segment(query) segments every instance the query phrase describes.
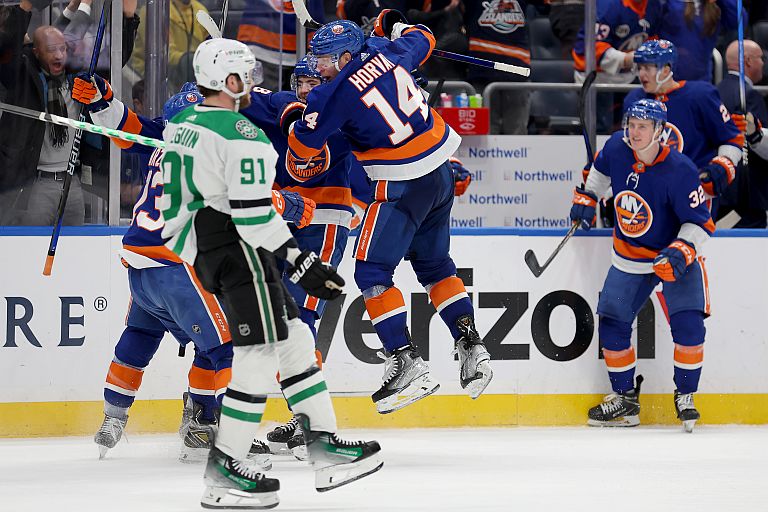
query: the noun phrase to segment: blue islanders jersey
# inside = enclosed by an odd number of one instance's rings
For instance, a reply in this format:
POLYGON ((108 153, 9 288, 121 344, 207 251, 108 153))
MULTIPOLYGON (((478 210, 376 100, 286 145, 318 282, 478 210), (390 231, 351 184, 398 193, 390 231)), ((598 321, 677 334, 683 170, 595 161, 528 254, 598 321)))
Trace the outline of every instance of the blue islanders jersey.
POLYGON ((690 158, 697 167, 702 167, 718 154, 718 146, 733 146, 739 156, 745 138, 731 119, 728 111, 723 104, 716 88, 710 83, 698 81, 680 81, 678 87, 664 94, 647 94, 641 89, 632 90, 624 99, 624 111, 635 101, 644 98, 654 99, 664 102, 667 108, 667 122, 662 138, 663 142, 690 158))
MULTIPOLYGON (((236 39, 248 45, 256 57, 260 60, 268 63, 295 66, 296 60, 297 37, 296 32, 297 19, 291 2, 280 0, 251 0, 245 3, 245 10, 238 30, 236 39)), ((323 0, 308 0, 306 4, 309 12, 313 19, 322 24, 324 20, 323 0)), ((307 32, 307 43, 314 32, 307 32)))
MULTIPOLYGON (((123 247, 119 254, 132 268, 146 268, 180 264, 182 260, 165 246, 161 235, 164 223, 156 204, 163 191, 163 183, 161 167, 162 150, 113 138, 116 145, 129 152, 151 152, 143 187, 134 207, 131 223, 122 240, 123 247)), ((117 99, 113 99, 109 107, 101 111, 91 113, 91 117, 97 124, 161 140, 164 127, 162 119, 151 119, 138 115, 117 99)))
POLYGON ((363 166, 372 180, 409 180, 428 174, 445 162, 460 145, 461 139, 444 121, 437 112, 429 108, 410 73, 428 58, 435 45, 435 38, 426 28, 415 26, 405 30, 402 36, 394 41, 373 37, 367 40, 360 55, 347 64, 331 82, 315 88, 308 94, 308 102, 303 120, 296 123, 289 137, 290 150, 299 158, 310 158, 324 151, 326 140, 339 129, 350 142, 353 153, 363 166))
POLYGON ((279 119, 282 109, 287 103, 296 101, 295 93, 291 91, 275 92, 256 87, 251 91, 251 106, 239 111, 262 130, 272 143, 278 155, 275 184, 278 189, 296 192, 315 201, 317 206, 311 224, 333 224, 349 228, 353 217, 352 196, 350 189, 350 172, 360 165, 351 153, 349 144, 343 135, 337 131, 331 134, 321 153, 308 159, 299 159, 290 153, 286 138, 279 126, 279 119))
POLYGON ((646 165, 636 159, 634 152, 622 140, 623 132, 615 132, 595 159, 592 172, 596 171, 610 178, 610 183, 614 193, 615 215, 612 264, 616 267, 631 274, 653 273, 652 264, 659 251, 669 245, 678 235, 683 224, 691 224, 711 235, 715 229, 699 179, 697 167, 685 156, 662 144, 661 149, 653 164, 646 165))
MULTIPOLYGON (((597 16, 595 29, 596 39, 596 62, 598 71, 603 71, 611 67, 609 61, 603 62, 609 49, 627 52, 635 50, 648 38, 655 35, 658 28, 661 9, 658 0, 597 0, 597 16)), ((584 72, 585 68, 584 27, 579 30, 572 53, 576 70, 584 72)), ((617 71, 608 69, 613 73, 617 71)))

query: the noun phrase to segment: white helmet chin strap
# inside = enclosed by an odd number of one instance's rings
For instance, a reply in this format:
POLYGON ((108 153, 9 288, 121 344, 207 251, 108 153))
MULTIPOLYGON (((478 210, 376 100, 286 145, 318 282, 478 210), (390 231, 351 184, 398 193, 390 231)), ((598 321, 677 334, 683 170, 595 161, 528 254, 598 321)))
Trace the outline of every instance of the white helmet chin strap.
MULTIPOLYGON (((642 153, 649 149, 652 145, 660 140, 661 135, 663 128, 663 126, 659 124, 654 131, 654 135, 648 145, 645 147, 637 150, 633 148, 628 134, 629 128, 627 125, 624 129, 624 134, 622 139, 627 146, 631 149, 637 153, 642 153)), ((655 125, 658 122, 654 122, 655 125)))
MULTIPOLYGON (((226 85, 226 81, 222 91, 232 98, 235 102, 234 109, 235 113, 239 111, 240 102, 241 98, 249 92, 249 81, 243 81, 243 89, 240 93, 235 93, 229 90, 229 89, 226 85)), ((242 76, 241 79, 242 82, 242 76)))
POLYGON ((673 74, 671 68, 668 76, 662 80, 661 75, 664 69, 663 65, 661 69, 657 69, 656 76, 656 87, 654 93, 658 93, 661 87, 666 83, 672 80, 673 74))

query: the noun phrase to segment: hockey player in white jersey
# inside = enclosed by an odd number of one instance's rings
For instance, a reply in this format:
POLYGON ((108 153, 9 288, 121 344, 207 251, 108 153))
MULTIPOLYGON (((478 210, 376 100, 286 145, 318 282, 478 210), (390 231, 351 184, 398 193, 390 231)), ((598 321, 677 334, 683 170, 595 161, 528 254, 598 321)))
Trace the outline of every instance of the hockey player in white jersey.
POLYGON ((214 39, 201 43, 192 61, 198 86, 205 102, 180 113, 170 121, 163 135, 168 144, 162 162, 164 187, 161 208, 165 222, 163 234, 169 248, 194 267, 204 287, 215 295, 223 304, 232 333, 234 349, 232 377, 222 403, 219 431, 205 470, 206 489, 200 503, 207 508, 267 509, 278 504, 279 481, 264 476, 246 458, 266 405, 266 394, 279 370, 283 394, 301 422, 310 460, 315 468, 315 486, 318 491, 329 490, 375 472, 382 466, 378 442, 347 442, 336 437, 336 419, 322 371, 316 366, 313 339, 309 328, 298 319, 298 308, 284 287, 276 266, 276 257, 288 261, 290 280, 304 287, 309 294, 328 300, 338 297, 344 282, 332 267, 324 263, 311 251, 300 251, 284 220, 273 209, 271 193, 277 155, 263 133, 236 111, 248 105, 254 57, 245 45, 234 40, 214 39))

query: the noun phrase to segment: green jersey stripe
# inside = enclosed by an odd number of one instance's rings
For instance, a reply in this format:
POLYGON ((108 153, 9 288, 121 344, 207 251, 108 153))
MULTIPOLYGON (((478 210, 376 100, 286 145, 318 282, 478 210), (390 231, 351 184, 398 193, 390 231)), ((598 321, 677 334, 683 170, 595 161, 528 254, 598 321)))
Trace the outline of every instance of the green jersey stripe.
POLYGON ((173 252, 180 256, 184 248, 186 239, 193 225, 194 217, 191 217, 187 222, 179 235, 176 243, 173 248, 173 252))
POLYGON ((298 403, 304 400, 320 393, 327 390, 327 386, 324 380, 292 396, 286 398, 289 406, 293 407, 298 403))
POLYGON ((276 330, 272 318, 271 303, 265 283, 265 275, 260 260, 257 255, 253 250, 250 245, 243 243, 246 249, 251 261, 252 268, 256 275, 254 281, 257 285, 258 292, 260 297, 259 299, 263 321, 266 328, 265 337, 268 342, 273 342, 277 341, 275 332, 276 330))
POLYGON ((263 414, 261 413, 250 413, 237 410, 226 406, 222 406, 221 410, 221 414, 236 419, 243 421, 258 423, 261 421, 263 414))
POLYGON ((242 218, 233 216, 232 220, 235 225, 252 225, 263 224, 268 222, 275 216, 276 212, 273 210, 266 215, 259 216, 253 217, 246 217, 242 218))

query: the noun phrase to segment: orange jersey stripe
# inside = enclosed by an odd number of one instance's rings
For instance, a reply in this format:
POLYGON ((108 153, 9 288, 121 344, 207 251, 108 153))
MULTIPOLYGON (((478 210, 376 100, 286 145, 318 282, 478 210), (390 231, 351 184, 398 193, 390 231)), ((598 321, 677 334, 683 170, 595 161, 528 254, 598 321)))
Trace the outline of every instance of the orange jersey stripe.
MULTIPOLYGON (((319 256, 322 262, 330 263, 334 252, 337 229, 337 225, 327 225, 325 231, 323 244, 322 244, 319 256)), ((316 311, 319 303, 319 298, 307 294, 304 307, 311 310, 316 311)))
POLYGON ((134 391, 138 391, 143 377, 143 370, 125 366, 113 361, 110 365, 107 377, 106 382, 127 390, 134 391))
POLYGON ((420 29, 416 26, 413 26, 403 31, 402 35, 405 35, 411 32, 416 31, 421 32, 427 39, 429 43, 429 50, 426 57, 421 61, 419 65, 423 65, 429 58, 436 45, 436 41, 434 35, 428 31, 420 29))
POLYGON ((444 120, 434 109, 430 109, 434 120, 432 129, 417 136, 399 147, 391 148, 378 148, 360 152, 352 152, 364 166, 366 161, 375 160, 401 160, 413 158, 436 146, 444 138, 446 131, 446 126, 444 120))
POLYGON ((124 249, 134 253, 139 254, 154 259, 163 259, 178 263, 182 263, 182 260, 178 256, 165 246, 139 246, 123 245, 124 249))
POLYGON ((325 146, 317 149, 303 144, 295 135, 295 131, 292 129, 288 137, 288 146, 293 153, 300 158, 307 159, 311 158, 323 152, 325 146))
POLYGON ((218 333, 218 337, 222 343, 231 342, 231 334, 223 311, 214 295, 205 290, 196 273, 193 267, 185 263, 184 265, 195 287, 204 303, 206 309, 218 333))
POLYGON ((511 57, 522 61, 529 65, 531 61, 531 55, 529 50, 516 46, 506 45, 493 41, 488 41, 477 38, 470 38, 469 43, 469 47, 470 51, 489 53, 511 57))
MULTIPOLYGON (((605 52, 612 46, 608 43, 604 42, 596 42, 596 55, 595 59, 597 64, 597 71, 603 71, 599 65, 600 60, 605 52)), ((572 49, 572 57, 574 61, 575 69, 583 72, 586 68, 586 62, 585 55, 576 53, 576 51, 572 49)))
MULTIPOLYGON (((141 133, 142 125, 136 113, 127 107, 125 107, 127 114, 126 120, 120 130, 127 132, 137 134, 141 133)), ((126 141, 116 138, 110 138, 116 146, 122 149, 127 149, 133 146, 133 142, 126 141)))
POLYGON ((614 234, 613 239, 613 245, 614 249, 620 256, 631 259, 654 259, 658 254, 658 252, 650 249, 634 246, 618 238, 614 234))
POLYGON ((312 199, 317 204, 332 204, 350 206, 352 205, 352 194, 350 189, 345 187, 312 187, 290 186, 280 190, 290 191, 299 193, 302 197, 312 199))
POLYGON ((708 284, 708 277, 706 269, 705 264, 704 258, 700 256, 698 259, 701 268, 703 284, 705 304, 705 308, 704 312, 706 316, 711 315, 711 306, 709 289, 708 284))
POLYGON ((213 379, 214 380, 215 390, 225 389, 228 385, 231 379, 231 368, 225 368, 216 372, 213 379))
POLYGON ((375 226, 381 202, 374 202, 369 206, 365 216, 358 240, 357 250, 355 256, 356 259, 364 261, 367 257, 367 253, 370 242, 375 226))
POLYGON ((740 133, 740 134, 733 138, 728 141, 728 143, 732 144, 740 148, 743 147, 745 141, 745 137, 743 133, 740 133))
POLYGON ((268 47, 277 51, 281 51, 291 53, 296 51, 296 36, 291 34, 282 34, 282 45, 280 35, 263 29, 257 26, 246 24, 241 24, 238 31, 237 40, 249 43, 253 43, 268 47))
POLYGON ((215 382, 215 374, 214 370, 209 370, 198 367, 193 364, 188 374, 189 387, 197 389, 215 391, 216 387, 215 382))
POLYGON ((462 280, 455 276, 451 276, 440 281, 430 288, 429 295, 435 307, 437 308, 446 301, 460 294, 467 293, 462 280))
POLYGON ((382 316, 399 308, 403 308, 405 304, 403 296, 399 289, 395 287, 391 287, 382 294, 372 298, 365 300, 365 305, 371 321, 373 321, 382 316))
POLYGON ((610 368, 622 368, 630 365, 636 362, 634 347, 631 347, 627 349, 619 351, 614 351, 606 349, 602 349, 606 364, 610 368))
POLYGON ((381 180, 376 182, 374 197, 375 201, 383 202, 387 201, 387 180, 381 180))
POLYGON ((703 344, 692 346, 686 346, 675 343, 674 354, 674 361, 685 364, 697 364, 703 362, 704 356, 703 357, 704 348, 703 344))

